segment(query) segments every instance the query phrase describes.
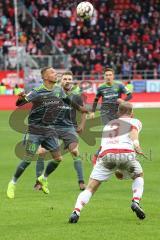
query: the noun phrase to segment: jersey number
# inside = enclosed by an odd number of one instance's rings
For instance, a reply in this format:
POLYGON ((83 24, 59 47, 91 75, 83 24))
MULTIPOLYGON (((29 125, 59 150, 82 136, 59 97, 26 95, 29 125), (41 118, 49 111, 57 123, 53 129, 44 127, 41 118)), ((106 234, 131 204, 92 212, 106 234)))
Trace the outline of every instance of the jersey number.
POLYGON ((109 126, 111 126, 111 130, 109 134, 109 138, 114 138, 118 136, 119 136, 119 131, 120 123, 116 122, 118 123, 113 123, 109 126))

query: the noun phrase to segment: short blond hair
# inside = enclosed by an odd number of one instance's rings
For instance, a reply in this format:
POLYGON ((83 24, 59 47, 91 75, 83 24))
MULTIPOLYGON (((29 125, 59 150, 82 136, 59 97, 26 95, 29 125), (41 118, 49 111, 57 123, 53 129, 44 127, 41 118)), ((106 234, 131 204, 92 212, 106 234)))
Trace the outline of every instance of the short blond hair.
POLYGON ((72 71, 66 71, 62 73, 62 77, 65 75, 69 75, 73 77, 73 75, 72 71))
POLYGON ((104 69, 104 73, 108 72, 109 71, 110 71, 114 74, 115 73, 114 70, 115 69, 109 68, 108 67, 104 69))
POLYGON ((41 75, 43 78, 44 73, 49 69, 53 67, 50 66, 48 66, 41 69, 41 75))
POLYGON ((118 114, 119 116, 126 115, 130 116, 132 114, 133 110, 133 105, 129 102, 125 102, 125 101, 121 103, 120 104, 118 108, 118 114))

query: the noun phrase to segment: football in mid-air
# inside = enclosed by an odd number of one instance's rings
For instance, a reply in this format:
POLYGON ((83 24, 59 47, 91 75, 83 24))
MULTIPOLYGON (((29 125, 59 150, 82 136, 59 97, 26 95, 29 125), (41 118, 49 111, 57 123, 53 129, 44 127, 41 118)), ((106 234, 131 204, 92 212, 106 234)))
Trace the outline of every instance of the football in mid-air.
POLYGON ((77 16, 79 16, 81 18, 86 19, 90 19, 93 15, 94 11, 94 7, 93 6, 90 2, 84 1, 82 2, 80 2, 77 7, 77 16))

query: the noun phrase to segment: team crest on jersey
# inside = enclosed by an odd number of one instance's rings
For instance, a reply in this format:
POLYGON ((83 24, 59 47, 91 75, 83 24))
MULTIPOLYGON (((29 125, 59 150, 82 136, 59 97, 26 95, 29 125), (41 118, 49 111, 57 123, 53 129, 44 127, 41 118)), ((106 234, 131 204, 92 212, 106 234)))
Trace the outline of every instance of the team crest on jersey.
POLYGON ((54 96, 59 97, 60 95, 60 93, 58 92, 54 94, 56 95, 54 96))

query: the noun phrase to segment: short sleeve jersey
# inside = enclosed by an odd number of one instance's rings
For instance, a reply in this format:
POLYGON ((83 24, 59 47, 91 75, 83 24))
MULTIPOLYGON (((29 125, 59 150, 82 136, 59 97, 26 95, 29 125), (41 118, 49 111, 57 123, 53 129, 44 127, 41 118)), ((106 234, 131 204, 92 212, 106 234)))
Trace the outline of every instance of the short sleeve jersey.
POLYGON ((140 120, 133 118, 125 117, 123 118, 119 118, 111 121, 104 127, 102 135, 101 146, 101 153, 105 151, 105 150, 114 149, 125 149, 129 150, 134 151, 134 146, 133 142, 130 137, 130 133, 133 128, 137 129, 138 133, 140 132, 142 128, 142 124, 140 120))
POLYGON ((113 116, 113 119, 117 117, 116 116, 118 108, 117 99, 121 97, 122 94, 128 94, 130 93, 128 89, 120 82, 114 82, 113 86, 112 84, 111 86, 105 83, 101 85, 98 87, 96 97, 98 98, 102 97, 102 100, 101 111, 105 111, 108 114, 113 116))
MULTIPOLYGON (((77 119, 76 121, 77 114, 77 110, 75 108, 70 105, 70 106, 66 104, 64 104, 58 117, 56 120, 55 125, 59 126, 68 127, 75 127, 76 129, 77 125, 77 119)), ((71 93, 71 94, 67 96, 71 99, 71 101, 81 106, 83 106, 83 101, 80 95, 79 94, 75 94, 71 93)))
POLYGON ((63 105, 64 105, 63 99, 66 98, 66 95, 61 87, 57 86, 55 86, 52 90, 48 90, 43 84, 39 87, 34 89, 26 95, 26 99, 28 102, 32 102, 32 108, 29 115, 28 122, 30 124, 45 126, 48 125, 54 125, 57 118, 63 105))

